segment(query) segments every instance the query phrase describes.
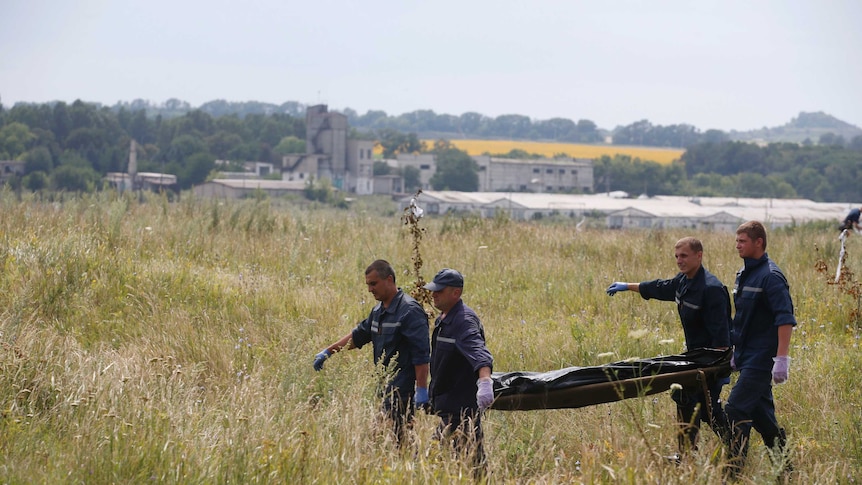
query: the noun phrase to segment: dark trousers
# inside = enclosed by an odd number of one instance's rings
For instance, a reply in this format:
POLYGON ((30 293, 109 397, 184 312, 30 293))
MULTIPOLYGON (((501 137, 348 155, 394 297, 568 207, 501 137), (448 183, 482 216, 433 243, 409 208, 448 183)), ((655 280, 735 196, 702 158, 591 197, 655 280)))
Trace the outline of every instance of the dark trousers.
POLYGON ((392 427, 397 445, 400 447, 408 442, 408 433, 412 426, 414 414, 414 407, 412 401, 412 390, 400 389, 398 387, 388 386, 383 394, 383 401, 381 409, 381 413, 383 417, 389 424, 392 427))
POLYGON ((486 466, 486 457, 484 452, 482 427, 481 423, 482 415, 477 409, 464 409, 460 414, 437 413, 442 420, 434 436, 442 442, 447 442, 458 453, 468 458, 477 474, 483 473, 486 466))
POLYGON ((670 395, 677 404, 677 414, 680 426, 679 447, 681 452, 696 448, 701 422, 707 422, 723 443, 727 444, 730 439, 730 427, 720 397, 722 387, 729 382, 729 378, 721 378, 715 381, 707 383, 708 394, 703 389, 693 390, 676 390, 670 395))
POLYGON ((736 383, 731 391, 725 410, 729 421, 732 427, 732 437, 729 448, 731 471, 738 472, 743 465, 747 454, 750 434, 752 427, 761 435, 766 446, 782 454, 786 443, 786 437, 783 429, 779 427, 775 414, 771 380, 771 371, 742 369, 736 383))

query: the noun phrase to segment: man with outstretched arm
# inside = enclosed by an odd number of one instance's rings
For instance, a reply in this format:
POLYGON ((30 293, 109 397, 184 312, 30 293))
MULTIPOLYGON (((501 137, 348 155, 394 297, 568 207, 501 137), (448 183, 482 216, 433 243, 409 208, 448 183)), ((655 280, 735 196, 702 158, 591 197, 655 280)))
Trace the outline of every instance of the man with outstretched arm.
POLYGON ((360 348, 368 343, 372 342, 374 364, 392 368, 392 374, 384 389, 382 411, 391 424, 399 446, 405 441, 406 431, 412 421, 415 406, 426 405, 429 401, 427 384, 429 372, 430 350, 428 316, 420 304, 396 286, 395 274, 391 265, 386 260, 375 260, 365 271, 365 280, 368 290, 379 303, 371 311, 368 317, 357 324, 353 330, 315 356, 313 366, 318 372, 322 369, 327 358, 343 349, 360 348), (395 355, 395 363, 391 362, 395 355))
MULTIPOLYGON (((674 245, 674 254, 679 272, 674 278, 653 280, 636 283, 615 282, 606 291, 611 296, 620 291, 632 290, 638 292, 642 298, 676 302, 680 319, 683 327, 687 349, 705 348, 726 349, 730 347, 730 299, 727 287, 702 266, 703 246, 701 241, 692 237, 684 237, 674 245)), ((680 452, 684 452, 689 448, 696 448, 698 433, 701 421, 707 422, 723 442, 727 442, 730 436, 729 427, 720 399, 721 388, 729 382, 729 378, 723 377, 707 383, 709 397, 701 390, 674 390, 670 396, 677 404, 677 414, 681 428, 679 439, 680 452)))
POLYGON ((745 265, 737 274, 733 290, 735 313, 732 324, 732 341, 734 348, 733 365, 740 374, 729 396, 726 411, 732 426, 732 439, 730 445, 730 473, 735 476, 740 472, 747 454, 750 433, 752 426, 760 433, 766 446, 776 452, 786 471, 790 471, 790 464, 785 455, 786 435, 776 420, 772 388, 772 383, 779 384, 787 381, 789 376, 789 349, 792 330, 796 323, 788 282, 781 270, 766 254, 767 238, 765 227, 759 221, 747 221, 736 230, 736 248, 745 265))

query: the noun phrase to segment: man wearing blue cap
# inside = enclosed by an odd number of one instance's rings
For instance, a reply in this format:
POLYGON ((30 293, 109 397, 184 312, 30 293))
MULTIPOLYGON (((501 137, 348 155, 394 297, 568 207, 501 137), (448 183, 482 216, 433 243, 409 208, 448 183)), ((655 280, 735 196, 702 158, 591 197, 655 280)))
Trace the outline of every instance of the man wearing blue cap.
POLYGON ((434 305, 442 314, 436 319, 431 341, 431 372, 430 397, 432 409, 442 420, 437 433, 440 439, 448 439, 457 451, 468 454, 479 473, 484 470, 485 460, 481 422, 482 412, 492 404, 494 397, 491 375, 493 358, 486 346, 484 329, 476 313, 461 300, 464 283, 463 276, 456 270, 447 268, 440 271, 424 288, 431 291, 434 305))

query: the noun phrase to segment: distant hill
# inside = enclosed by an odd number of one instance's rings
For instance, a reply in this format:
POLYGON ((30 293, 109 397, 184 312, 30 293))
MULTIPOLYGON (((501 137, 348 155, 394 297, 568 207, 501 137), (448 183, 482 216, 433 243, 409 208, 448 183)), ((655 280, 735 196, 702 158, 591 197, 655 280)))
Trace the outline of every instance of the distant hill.
POLYGON ((788 142, 803 143, 807 140, 816 144, 822 135, 829 133, 843 137, 846 142, 850 142, 854 137, 862 135, 862 129, 856 126, 843 121, 823 112, 801 112, 799 116, 782 126, 770 128, 765 127, 760 129, 745 131, 738 131, 732 130, 727 134, 731 140, 753 142, 788 142))

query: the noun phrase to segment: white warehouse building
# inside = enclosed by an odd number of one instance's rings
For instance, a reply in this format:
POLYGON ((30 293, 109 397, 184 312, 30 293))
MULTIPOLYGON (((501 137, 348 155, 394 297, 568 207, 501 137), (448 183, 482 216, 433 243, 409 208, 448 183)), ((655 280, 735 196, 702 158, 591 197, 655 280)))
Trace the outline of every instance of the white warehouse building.
MULTIPOLYGON (((548 193, 425 191, 419 195, 418 203, 427 214, 470 213, 490 218, 501 212, 516 220, 528 220, 555 215, 560 215, 579 220, 589 217, 604 217, 607 228, 616 229, 643 228, 687 228, 699 230, 733 231, 745 220, 760 220, 772 228, 815 221, 834 221, 837 225, 851 208, 862 205, 858 203, 820 203, 805 199, 773 199, 713 197, 657 196, 646 198, 628 198, 619 193, 601 194, 552 194, 548 193)), ((406 208, 413 196, 400 199, 402 206, 406 208)))

